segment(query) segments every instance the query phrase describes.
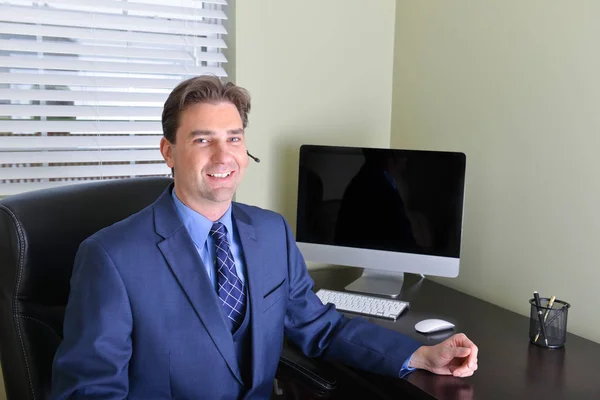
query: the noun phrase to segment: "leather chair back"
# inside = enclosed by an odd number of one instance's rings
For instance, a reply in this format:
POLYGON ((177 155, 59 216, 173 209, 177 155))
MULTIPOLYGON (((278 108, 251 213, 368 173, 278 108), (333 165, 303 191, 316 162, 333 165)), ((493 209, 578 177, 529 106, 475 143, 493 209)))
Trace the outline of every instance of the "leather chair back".
POLYGON ((173 180, 165 177, 137 178, 86 183, 36 191, 8 197, 0 201, 0 357, 8 400, 46 399, 49 395, 53 357, 62 338, 63 319, 69 292, 69 284, 76 252, 80 243, 95 232, 135 213, 153 202, 173 180))

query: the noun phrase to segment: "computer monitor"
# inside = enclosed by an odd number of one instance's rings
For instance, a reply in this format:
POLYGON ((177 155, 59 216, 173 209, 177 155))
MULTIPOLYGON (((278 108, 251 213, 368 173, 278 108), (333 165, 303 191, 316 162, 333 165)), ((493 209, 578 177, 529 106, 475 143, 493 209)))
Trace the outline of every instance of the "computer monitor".
POLYGON ((396 298, 400 292, 405 272, 446 277, 458 277, 461 245, 466 159, 465 154, 456 152, 304 145, 300 147, 296 242, 306 261, 360 267, 364 268, 362 276, 345 288, 350 291, 363 292, 396 298))

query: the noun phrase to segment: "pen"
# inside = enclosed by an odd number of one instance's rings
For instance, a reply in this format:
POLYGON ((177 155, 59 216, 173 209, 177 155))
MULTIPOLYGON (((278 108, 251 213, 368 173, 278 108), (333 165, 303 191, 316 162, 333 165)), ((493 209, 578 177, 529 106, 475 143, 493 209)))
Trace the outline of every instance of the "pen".
POLYGON ((543 317, 542 315, 543 313, 541 306, 539 294, 537 291, 534 291, 534 298, 536 306, 538 317, 538 318, 540 325, 540 329, 544 337, 545 342, 546 346, 548 346, 548 342, 545 329, 543 317))
MULTIPOLYGON (((556 297, 554 296, 552 296, 549 301, 547 307, 549 308, 545 311, 543 320, 545 324, 545 322, 548 316, 550 309, 552 309, 553 305, 554 302, 556 297)), ((534 342, 537 342, 538 339, 541 331, 541 328, 540 328, 537 333, 535 337, 534 342)))

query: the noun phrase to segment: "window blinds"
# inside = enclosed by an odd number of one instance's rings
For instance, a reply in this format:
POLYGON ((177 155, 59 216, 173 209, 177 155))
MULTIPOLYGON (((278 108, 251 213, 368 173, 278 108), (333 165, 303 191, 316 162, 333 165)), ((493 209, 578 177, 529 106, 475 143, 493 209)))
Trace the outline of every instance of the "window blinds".
POLYGON ((222 0, 201 1, 191 0, 59 0, 35 1, 4 0, 0 5, 0 197, 25 191, 99 179, 112 179, 136 176, 164 175, 170 173, 159 152, 162 107, 169 93, 180 81, 196 75, 209 74, 226 77, 224 66, 226 2, 222 0))

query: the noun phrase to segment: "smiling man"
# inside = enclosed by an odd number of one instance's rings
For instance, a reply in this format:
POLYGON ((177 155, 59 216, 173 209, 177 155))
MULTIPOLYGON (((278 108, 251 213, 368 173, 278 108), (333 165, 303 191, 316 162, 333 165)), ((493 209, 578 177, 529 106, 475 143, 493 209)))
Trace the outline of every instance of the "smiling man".
MULTIPOLYGON (((244 125, 235 104, 228 102, 217 102, 213 103, 201 102, 185 108, 178 119, 180 123, 177 130, 165 130, 165 135, 161 141, 161 151, 169 167, 174 169, 177 164, 175 192, 178 198, 190 208, 212 220, 220 218, 231 205, 231 201, 236 189, 241 182, 248 163, 244 138, 244 125)), ((164 118, 169 119, 170 108, 165 108, 164 118)))
POLYGON ((95 234, 82 243, 76 257, 64 326, 64 339, 55 356, 51 397, 55 399, 269 399, 285 333, 307 356, 320 356, 381 374, 401 376, 416 368, 463 377, 472 375, 477 368, 477 348, 464 334, 457 334, 437 346, 424 346, 405 336, 370 323, 361 318, 346 319, 331 305, 323 305, 312 291, 313 284, 288 224, 280 214, 231 201, 248 165, 244 133, 250 108, 250 97, 245 90, 231 83, 223 84, 217 77, 197 77, 181 83, 167 98, 162 117, 164 134, 160 146, 165 162, 174 170, 174 183, 153 204, 136 214, 95 234))

